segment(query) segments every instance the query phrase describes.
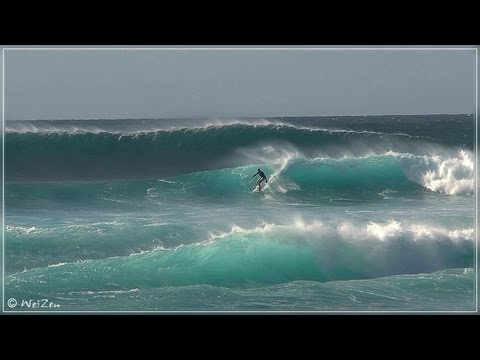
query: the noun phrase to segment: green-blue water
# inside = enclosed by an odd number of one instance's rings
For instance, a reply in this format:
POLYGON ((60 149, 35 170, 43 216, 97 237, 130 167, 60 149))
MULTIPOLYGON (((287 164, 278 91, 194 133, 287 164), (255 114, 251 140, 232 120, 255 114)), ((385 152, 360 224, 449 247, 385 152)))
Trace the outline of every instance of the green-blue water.
POLYGON ((5 131, 5 290, 5 311, 399 311, 471 311, 475 309, 474 152, 474 118, 469 115, 434 115, 428 116, 328 117, 222 120, 111 120, 6 122, 5 131), (253 193, 256 168, 261 168, 270 180, 261 193, 253 193), (27 305, 44 298, 56 305, 52 309, 34 308, 27 305))

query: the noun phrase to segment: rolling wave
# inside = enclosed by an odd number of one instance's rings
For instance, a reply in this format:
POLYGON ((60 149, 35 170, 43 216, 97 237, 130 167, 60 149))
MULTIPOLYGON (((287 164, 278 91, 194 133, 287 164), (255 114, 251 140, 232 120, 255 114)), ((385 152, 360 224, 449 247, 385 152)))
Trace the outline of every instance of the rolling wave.
POLYGON ((258 166, 265 170, 270 181, 264 190, 264 194, 293 196, 298 200, 304 199, 314 203, 330 196, 347 196, 351 198, 386 199, 385 191, 400 196, 416 195, 421 189, 439 194, 471 196, 474 192, 474 169, 473 154, 462 150, 456 154, 447 155, 421 156, 411 154, 389 153, 382 156, 375 155, 359 158, 347 158, 337 159, 325 158, 305 159, 297 153, 283 153, 284 156, 265 163, 238 167, 196 172, 154 180, 83 182, 7 183, 5 198, 6 205, 13 207, 50 203, 68 203, 72 206, 90 203, 116 205, 140 206, 142 204, 156 204, 163 201, 185 199, 195 196, 199 199, 218 199, 224 197, 231 201, 250 200, 255 181, 252 177, 258 166))
POLYGON ((382 223, 372 221, 364 225, 343 222, 335 224, 316 222, 307 223, 300 219, 288 225, 264 224, 255 228, 243 228, 235 225, 229 232, 211 234, 210 238, 201 242, 169 248, 162 248, 131 255, 67 263, 59 263, 6 276, 6 286, 20 290, 25 287, 34 292, 98 290, 122 290, 134 288, 149 288, 203 284, 230 287, 253 287, 277 284, 300 280, 309 280, 323 282, 338 280, 370 279, 399 274, 426 273, 449 268, 467 268, 473 266, 474 229, 449 229, 430 226, 426 224, 404 224, 394 220, 382 223))
POLYGON ((7 131, 5 139, 5 169, 7 181, 50 180, 134 179, 141 179, 175 175, 191 172, 246 165, 252 160, 241 154, 250 149, 258 148, 260 153, 265 146, 282 147, 295 147, 307 157, 323 156, 324 157, 363 156, 373 153, 379 154, 388 151, 403 153, 425 154, 434 150, 434 145, 426 140, 401 133, 388 134, 374 131, 363 131, 315 128, 285 124, 253 124, 235 123, 231 125, 213 125, 197 128, 185 128, 153 131, 128 134, 101 131, 97 132, 69 131, 7 131))

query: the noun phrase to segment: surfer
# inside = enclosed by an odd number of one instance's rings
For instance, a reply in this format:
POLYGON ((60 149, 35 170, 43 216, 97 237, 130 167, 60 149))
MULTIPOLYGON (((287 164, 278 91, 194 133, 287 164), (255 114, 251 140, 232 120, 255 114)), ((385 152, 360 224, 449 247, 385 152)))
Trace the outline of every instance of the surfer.
POLYGON ((267 184, 268 182, 268 181, 264 172, 259 169, 257 169, 257 173, 252 176, 252 178, 253 178, 258 175, 259 175, 259 179, 257 181, 257 185, 260 191, 261 189, 261 183, 264 179, 267 184))

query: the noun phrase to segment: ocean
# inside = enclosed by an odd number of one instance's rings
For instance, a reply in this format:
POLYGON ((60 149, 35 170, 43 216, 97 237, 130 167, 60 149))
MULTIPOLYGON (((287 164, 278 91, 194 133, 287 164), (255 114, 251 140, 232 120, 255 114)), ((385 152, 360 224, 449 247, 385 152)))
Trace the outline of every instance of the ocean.
POLYGON ((224 119, 153 119, 5 121, 4 138, 4 312, 207 312, 301 313, 372 312, 467 312, 476 310, 475 151, 475 115, 327 116, 224 119), (254 192, 257 168, 265 172, 268 180, 261 192, 254 192))

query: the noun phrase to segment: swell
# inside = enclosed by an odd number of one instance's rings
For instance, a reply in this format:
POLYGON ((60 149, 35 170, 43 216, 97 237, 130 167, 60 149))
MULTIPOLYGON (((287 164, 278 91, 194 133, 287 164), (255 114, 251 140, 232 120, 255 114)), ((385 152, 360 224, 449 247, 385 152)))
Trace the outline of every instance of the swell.
POLYGON ((334 130, 270 124, 266 125, 234 124, 233 125, 211 126, 200 128, 185 128, 128 134, 105 132, 7 132, 5 139, 5 169, 7 181, 50 180, 135 179, 142 179, 176 175, 190 172, 215 169, 223 167, 234 167, 249 164, 251 159, 241 156, 241 149, 258 148, 268 145, 279 146, 294 146, 307 157, 323 156, 340 157, 346 154, 360 156, 370 153, 383 153, 387 150, 404 153, 415 153, 433 145, 426 140, 401 133, 392 134, 370 131, 334 130))
POLYGON ((400 274, 428 273, 439 270, 453 268, 469 268, 473 266, 474 229, 448 229, 420 223, 403 223, 393 220, 382 223, 372 222, 362 225, 343 222, 335 224, 316 222, 306 223, 300 219, 289 225, 264 224, 255 228, 242 228, 234 225, 229 232, 213 234, 202 242, 170 248, 161 248, 133 255, 66 263, 60 263, 12 274, 6 277, 6 288, 40 293, 51 292, 117 290, 205 284, 229 287, 255 287, 304 280, 323 282, 338 280, 368 279, 400 274))

